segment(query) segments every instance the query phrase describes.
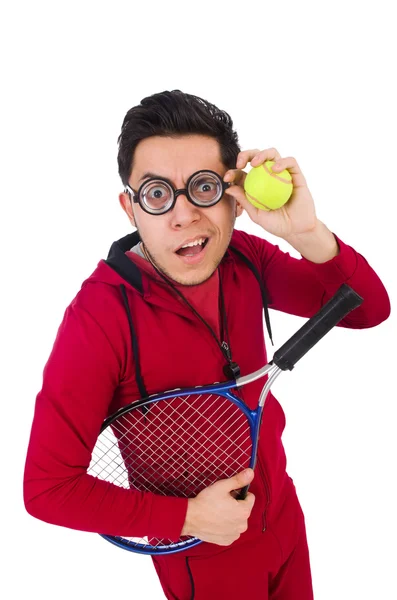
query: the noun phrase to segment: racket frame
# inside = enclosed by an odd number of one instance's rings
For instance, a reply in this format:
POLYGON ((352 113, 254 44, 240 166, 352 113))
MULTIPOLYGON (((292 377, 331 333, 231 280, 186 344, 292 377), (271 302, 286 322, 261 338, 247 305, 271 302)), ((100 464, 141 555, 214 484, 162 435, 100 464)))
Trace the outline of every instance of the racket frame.
MULTIPOLYGON (((160 401, 166 401, 173 398, 197 395, 202 389, 206 394, 219 395, 227 399, 239 408, 247 418, 252 445, 250 463, 246 466, 254 470, 256 463, 259 435, 264 405, 271 386, 276 378, 283 371, 271 362, 260 369, 246 376, 240 377, 235 380, 203 386, 196 386, 192 388, 177 388, 139 400, 121 408, 103 422, 100 433, 111 426, 113 422, 134 410, 138 410, 152 405, 160 401), (261 393, 256 409, 251 409, 232 391, 269 374, 270 375, 261 393)), ((148 544, 133 542, 121 536, 115 536, 100 534, 105 540, 121 548, 141 554, 158 555, 175 553, 199 545, 203 541, 193 536, 185 540, 181 540, 171 544, 155 546, 148 544)), ((240 490, 237 499, 244 499, 248 490, 248 485, 240 490)))

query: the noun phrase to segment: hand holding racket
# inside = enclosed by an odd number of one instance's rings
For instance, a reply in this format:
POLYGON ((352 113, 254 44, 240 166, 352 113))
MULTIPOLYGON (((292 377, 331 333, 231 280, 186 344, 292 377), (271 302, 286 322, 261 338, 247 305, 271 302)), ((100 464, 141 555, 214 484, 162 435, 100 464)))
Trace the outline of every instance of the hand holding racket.
MULTIPOLYGON (((213 487, 205 492, 204 496, 216 492, 218 487, 229 483, 220 480, 230 479, 248 467, 255 468, 261 419, 265 401, 271 386, 282 371, 289 370, 325 335, 351 311, 362 303, 363 299, 344 283, 335 295, 278 350, 274 353, 272 361, 255 372, 231 381, 184 389, 179 388, 142 399, 124 407, 105 420, 93 452, 88 474, 132 490, 147 491, 168 496, 195 498, 206 488, 213 487), (238 396, 238 388, 266 376, 266 380, 260 395, 257 408, 250 410, 238 396)), ((103 535, 106 540, 124 549, 145 554, 164 554, 180 551, 202 542, 195 530, 194 535, 183 535, 177 540, 150 538, 131 538, 103 535)), ((248 482, 241 489, 237 498, 246 499, 248 482)), ((250 496, 241 504, 248 508, 253 501, 250 496)), ((240 504, 229 493, 230 501, 236 505, 240 504)))
POLYGON ((247 529, 249 517, 256 499, 252 493, 246 493, 244 499, 240 499, 241 493, 234 491, 244 489, 251 483, 254 474, 253 470, 246 469, 227 479, 222 479, 205 488, 194 498, 189 499, 188 509, 182 535, 188 535, 196 537, 201 540, 223 546, 227 546, 234 542, 247 529))

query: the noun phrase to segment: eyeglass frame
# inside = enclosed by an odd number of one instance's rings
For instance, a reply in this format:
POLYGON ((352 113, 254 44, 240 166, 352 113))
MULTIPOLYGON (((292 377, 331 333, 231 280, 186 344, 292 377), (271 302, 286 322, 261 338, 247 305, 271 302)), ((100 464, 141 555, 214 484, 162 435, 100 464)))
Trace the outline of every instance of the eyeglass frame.
POLYGON ((165 214, 173 209, 176 203, 178 196, 184 194, 190 203, 200 208, 206 208, 214 206, 222 199, 226 190, 234 184, 231 182, 224 182, 222 178, 219 174, 212 170, 204 169, 205 170, 200 170, 192 174, 188 179, 185 188, 176 189, 172 184, 169 179, 162 177, 154 177, 147 179, 142 183, 137 191, 127 184, 125 186, 125 191, 130 197, 134 203, 138 203, 145 212, 153 216, 165 214), (191 180, 200 173, 209 173, 216 176, 220 181, 222 188, 222 193, 218 200, 217 200, 211 204, 205 205, 196 203, 190 195, 188 190, 191 180), (156 213, 152 212, 145 207, 143 202, 140 202, 140 196, 142 189, 151 181, 164 181, 169 185, 173 193, 173 200, 168 209, 163 212, 156 213))

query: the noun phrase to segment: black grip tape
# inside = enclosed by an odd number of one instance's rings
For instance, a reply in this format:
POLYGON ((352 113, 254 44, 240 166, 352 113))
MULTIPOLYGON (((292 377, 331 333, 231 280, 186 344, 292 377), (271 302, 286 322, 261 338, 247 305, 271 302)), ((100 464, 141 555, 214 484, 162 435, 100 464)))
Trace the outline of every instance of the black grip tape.
POLYGON ((245 486, 239 490, 235 498, 237 500, 244 500, 246 497, 248 492, 249 486, 250 485, 247 485, 245 486))
POLYGON ((343 284, 336 293, 320 310, 317 314, 310 319, 280 348, 275 352, 272 361, 275 364, 282 370, 292 370, 295 364, 323 337, 351 311, 361 305, 363 298, 358 295, 349 285, 343 284))

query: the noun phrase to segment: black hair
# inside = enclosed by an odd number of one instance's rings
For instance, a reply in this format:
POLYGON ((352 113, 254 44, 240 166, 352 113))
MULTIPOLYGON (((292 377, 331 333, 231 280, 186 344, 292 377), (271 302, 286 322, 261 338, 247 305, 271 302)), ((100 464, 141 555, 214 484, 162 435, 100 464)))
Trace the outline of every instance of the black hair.
POLYGON ((227 169, 235 168, 237 156, 241 149, 238 143, 238 135, 233 129, 233 122, 229 114, 202 98, 177 90, 173 90, 154 94, 141 100, 140 104, 132 108, 126 113, 118 140, 118 171, 123 184, 127 184, 132 171, 134 154, 136 147, 141 140, 153 136, 177 137, 190 134, 199 134, 212 137, 219 142, 221 160, 227 169))

